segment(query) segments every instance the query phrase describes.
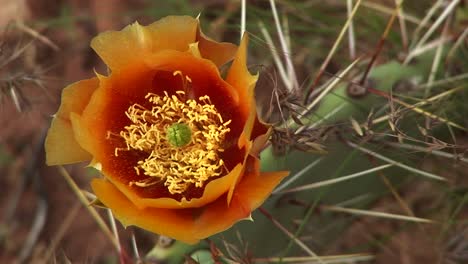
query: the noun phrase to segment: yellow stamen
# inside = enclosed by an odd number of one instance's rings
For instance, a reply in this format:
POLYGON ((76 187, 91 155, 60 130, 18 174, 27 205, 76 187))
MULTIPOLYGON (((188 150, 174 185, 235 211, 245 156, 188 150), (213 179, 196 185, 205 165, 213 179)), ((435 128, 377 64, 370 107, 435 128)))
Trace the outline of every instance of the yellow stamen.
MULTIPOLYGON (((224 151, 222 144, 226 135, 230 130, 228 126, 232 120, 225 122, 210 100, 209 96, 198 97, 198 101, 191 99, 185 100, 185 91, 177 91, 175 95, 169 96, 165 91, 164 96, 148 93, 145 98, 154 105, 149 109, 137 104, 131 105, 125 113, 131 123, 120 132, 120 136, 125 140, 126 148, 115 148, 115 156, 121 150, 137 150, 149 153, 146 158, 137 162, 135 169, 139 176, 141 172, 148 177, 142 180, 130 182, 130 186, 135 185, 141 187, 147 187, 163 181, 171 194, 180 194, 185 192, 192 183, 197 187, 203 187, 205 182, 213 177, 220 176, 224 168, 224 162, 218 155, 224 151)), ((174 75, 182 73, 174 72, 174 75)))

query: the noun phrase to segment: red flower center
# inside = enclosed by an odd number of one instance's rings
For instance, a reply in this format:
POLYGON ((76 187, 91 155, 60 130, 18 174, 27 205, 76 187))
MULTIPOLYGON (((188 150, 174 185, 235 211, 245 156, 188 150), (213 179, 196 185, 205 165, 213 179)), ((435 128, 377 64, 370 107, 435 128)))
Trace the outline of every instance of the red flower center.
MULTIPOLYGON (((230 130, 228 126, 231 120, 225 122, 207 95, 199 97, 198 100, 188 99, 185 91, 177 91, 175 95, 170 96, 164 91, 164 96, 148 93, 145 98, 153 105, 150 110, 138 104, 131 105, 125 113, 131 123, 120 132, 120 136, 125 140, 126 148, 115 148, 116 157, 120 151, 142 151, 147 153, 147 157, 137 162, 134 167, 138 175, 145 175, 144 179, 129 182, 130 186, 135 185, 141 187, 147 187, 162 182, 171 194, 183 194, 192 185, 200 188, 211 178, 220 176, 225 171, 224 162, 219 155, 223 150, 223 142, 226 135, 230 130)), ((174 75, 180 73, 175 71, 174 75)))
MULTIPOLYGON (((141 198, 157 198, 168 197, 176 200, 198 198, 202 196, 206 185, 213 180, 226 175, 244 158, 246 149, 238 149, 237 142, 245 121, 226 89, 217 87, 223 83, 216 79, 212 80, 196 73, 175 70, 171 72, 165 71, 156 72, 150 86, 143 81, 133 81, 133 85, 141 83, 138 93, 117 94, 105 109, 108 135, 105 159, 103 165, 109 173, 117 176, 115 179, 131 187, 141 198), (189 142, 184 143, 176 142, 187 140, 180 127, 186 127, 189 131, 189 142)), ((113 82, 112 86, 119 87, 126 82, 113 82)))

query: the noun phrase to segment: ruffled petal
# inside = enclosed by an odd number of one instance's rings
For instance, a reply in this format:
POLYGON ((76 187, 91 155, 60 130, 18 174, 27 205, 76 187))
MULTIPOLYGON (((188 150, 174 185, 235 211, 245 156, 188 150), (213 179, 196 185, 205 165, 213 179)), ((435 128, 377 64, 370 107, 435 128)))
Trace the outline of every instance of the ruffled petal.
POLYGON ((45 142, 46 160, 46 164, 50 166, 57 165, 69 164, 74 163, 85 161, 91 159, 91 155, 80 146, 75 139, 72 127, 70 121, 59 117, 57 117, 52 120, 50 128, 45 142))
POLYGON ((91 184, 94 192, 102 203, 112 210, 115 216, 124 226, 135 225, 155 233, 171 237, 186 243, 193 244, 198 242, 199 238, 193 236, 193 220, 197 215, 193 215, 193 211, 187 209, 177 210, 169 209, 149 208, 142 210, 139 209, 111 183, 102 179, 94 179, 91 184))
MULTIPOLYGON (((238 142, 239 146, 245 146, 249 150, 244 159, 244 164, 246 164, 249 157, 250 156, 257 158, 260 152, 266 144, 268 140, 271 133, 271 129, 269 129, 263 124, 259 121, 257 117, 256 108, 252 106, 251 112, 241 135, 238 142)), ((227 200, 228 204, 230 203, 236 187, 238 183, 242 180, 243 174, 239 174, 230 188, 227 196, 227 200)))
POLYGON ((256 131, 256 127, 254 128, 254 132, 256 132, 260 129, 264 132, 256 137, 251 137, 255 139, 253 141, 252 147, 250 150, 249 154, 255 157, 259 157, 260 153, 266 146, 272 132, 272 130, 270 127, 269 129, 262 125, 263 127, 258 129, 258 130, 256 131))
POLYGON ((105 116, 102 115, 102 106, 112 98, 112 93, 110 89, 108 89, 108 83, 106 78, 102 76, 98 76, 100 83, 100 87, 94 91, 86 108, 80 113, 76 113, 74 112, 70 114, 70 120, 76 142, 86 151, 91 154, 93 159, 104 156, 104 149, 109 143, 106 139, 106 131, 105 126, 107 121, 105 116))
POLYGON ((183 51, 187 50, 190 43, 196 42, 198 23, 197 19, 187 16, 168 16, 157 21, 147 26, 142 26, 137 23, 130 25, 119 31, 109 31, 100 34, 92 40, 91 46, 112 71, 116 71, 133 66, 141 62, 141 59, 151 54, 157 53, 162 50, 172 50, 183 51))
POLYGON ((196 39, 197 39, 200 52, 203 58, 207 59, 213 62, 218 68, 225 64, 233 59, 235 55, 237 50, 237 46, 231 43, 223 42, 217 42, 204 35, 199 26, 197 31, 197 35, 196 39))
MULTIPOLYGON (((225 82, 221 77, 218 69, 212 61, 194 56, 198 51, 201 55, 200 44, 197 45, 189 45, 186 50, 188 52, 181 52, 169 50, 163 51, 153 55, 143 58, 147 67, 156 70, 164 70, 171 71, 180 70, 182 74, 187 75, 192 79, 197 76, 201 79, 212 80, 212 82, 205 84, 208 87, 198 87, 196 96, 209 95, 212 100, 220 94, 216 91, 219 89, 223 90, 221 94, 229 94, 228 102, 234 102, 236 107, 242 97, 237 93, 237 89, 232 89, 229 82, 225 82)), ((231 107, 234 105, 228 105, 231 107)), ((221 111, 224 109, 218 109, 221 111)))
POLYGON ((140 210, 125 197, 114 185, 107 181, 102 179, 93 179, 92 184, 93 190, 101 202, 113 211, 114 215, 126 226, 131 225, 135 225, 156 233, 171 237, 186 243, 192 244, 212 235, 224 231, 240 220, 248 218, 253 210, 255 210, 269 195, 282 179, 288 175, 288 172, 258 173, 258 160, 255 160, 254 170, 248 172, 243 178, 244 179, 239 185, 233 197, 231 204, 227 205, 226 200, 222 197, 214 202, 204 207, 197 209, 182 209, 178 210, 155 208, 148 208, 140 210))
POLYGON ((274 189, 289 173, 284 171, 278 172, 259 173, 259 160, 252 157, 250 159, 254 160, 254 170, 246 172, 236 189, 229 205, 227 204, 225 199, 219 199, 214 203, 209 205, 196 221, 196 225, 194 229, 196 233, 195 236, 202 239, 227 229, 240 220, 249 218, 252 211, 259 207, 268 197, 274 189))
POLYGON ((94 143, 92 135, 93 135, 93 131, 87 128, 83 123, 81 115, 75 113, 71 113, 70 118, 73 135, 76 141, 82 149, 86 151, 91 156, 86 160, 93 160, 96 154, 96 149, 100 150, 94 143))
POLYGON ((142 198, 129 186, 109 178, 111 181, 137 208, 142 209, 149 207, 174 209, 189 208, 194 208, 203 206, 215 200, 227 192, 234 181, 243 171, 243 166, 239 164, 228 174, 210 182, 205 186, 203 195, 199 198, 194 198, 188 201, 184 198, 180 201, 170 198, 160 198, 154 199, 146 198, 142 198))
MULTIPOLYGON (((234 87, 239 95, 240 98, 243 98, 239 104, 241 111, 246 119, 246 123, 244 124, 243 131, 238 140, 238 147, 240 148, 245 147, 250 153, 253 143, 251 139, 252 132, 256 124, 257 118, 255 103, 255 95, 254 88, 259 75, 251 75, 247 67, 247 55, 248 35, 245 34, 237 51, 235 58, 227 76, 226 81, 234 87)), ((235 189, 242 177, 241 173, 233 185, 231 187, 228 193, 227 198, 228 203, 230 203, 235 189)), ((247 154, 244 161, 247 157, 247 154)))
POLYGON ((75 139, 74 134, 70 120, 71 113, 76 113, 81 114, 89 102, 92 94, 97 88, 99 86, 99 82, 97 78, 93 78, 86 80, 80 81, 70 85, 63 89, 61 105, 58 111, 54 116, 45 142, 46 158, 46 163, 49 165, 57 165, 74 163, 89 160, 91 159, 91 155, 81 147, 75 139))
POLYGON ((248 34, 244 34, 244 36, 238 49, 235 58, 233 62, 226 78, 227 82, 232 85, 242 99, 239 106, 246 118, 251 112, 251 108, 254 102, 253 98, 255 85, 259 75, 251 75, 247 67, 247 56, 248 34))

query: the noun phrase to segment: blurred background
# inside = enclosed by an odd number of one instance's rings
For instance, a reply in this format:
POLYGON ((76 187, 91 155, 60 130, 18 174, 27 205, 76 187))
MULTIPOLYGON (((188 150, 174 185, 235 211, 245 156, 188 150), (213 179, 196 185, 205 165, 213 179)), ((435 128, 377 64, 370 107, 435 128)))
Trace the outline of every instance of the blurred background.
POLYGON ((357 0, 304 1, 282 0, 167 0, 0 0, 0 263, 352 263, 468 263, 468 2, 463 0, 424 0, 420 1, 380 0, 365 1, 357 0), (120 29, 136 20, 144 26, 167 15, 199 16, 203 31, 214 40, 238 43, 244 26, 250 34, 249 69, 261 73, 257 88, 258 113, 276 127, 270 145, 262 154, 262 170, 290 170, 291 174, 275 192, 264 206, 253 214, 254 222, 240 222, 230 230, 192 247, 134 228, 125 229, 102 209, 86 206, 91 200, 81 200, 77 194, 90 191, 89 181, 99 173, 80 164, 65 167, 66 171, 44 165, 43 141, 53 115, 58 108, 61 90, 70 83, 93 76, 95 72, 105 73, 107 69, 89 46, 90 40, 100 32, 120 29))

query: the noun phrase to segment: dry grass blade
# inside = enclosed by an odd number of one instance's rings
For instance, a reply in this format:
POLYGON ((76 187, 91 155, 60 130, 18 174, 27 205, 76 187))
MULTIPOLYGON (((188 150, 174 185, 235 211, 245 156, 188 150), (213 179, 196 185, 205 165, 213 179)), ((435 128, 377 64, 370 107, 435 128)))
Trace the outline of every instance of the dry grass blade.
MULTIPOLYGON (((392 15, 395 9, 389 8, 378 3, 367 1, 363 1, 362 4, 362 6, 388 15, 392 15)), ((414 24, 420 24, 421 22, 422 21, 418 18, 417 17, 406 14, 401 14, 400 12, 400 16, 405 20, 414 24)))
POLYGON ((367 210, 356 209, 350 208, 346 208, 338 206, 321 205, 320 208, 325 211, 341 212, 356 215, 372 216, 375 217, 391 219, 398 220, 413 222, 424 223, 433 223, 435 222, 429 219, 428 219, 409 216, 394 214, 387 213, 367 210))
POLYGON ((408 109, 432 119, 439 121, 446 124, 464 131, 468 131, 468 129, 447 119, 434 114, 430 112, 424 110, 416 106, 412 105, 409 104, 403 101, 393 97, 381 91, 371 88, 367 89, 373 93, 385 97, 390 100, 399 104, 402 105, 408 109))
POLYGON ((14 84, 10 84, 9 86, 9 90, 11 98, 18 112, 22 112, 22 106, 20 101, 20 96, 18 96, 18 91, 14 84))
POLYGON ((306 93, 305 100, 307 100, 309 96, 315 87, 317 86, 320 79, 334 54, 335 54, 337 49, 343 38, 345 33, 348 29, 350 24, 356 13, 361 4, 361 0, 358 0, 347 20, 344 25, 336 40, 335 41, 333 46, 329 52, 325 60, 320 67, 317 75, 315 79, 313 84, 306 93))
POLYGON ((109 239, 118 252, 120 253, 120 244, 115 238, 111 231, 98 213, 94 207, 90 206, 90 202, 85 196, 81 190, 63 166, 58 166, 59 171, 65 179, 79 200, 85 207, 89 212, 98 225, 104 233, 109 239))
POLYGON ((14 61, 24 54, 27 49, 33 44, 33 41, 29 41, 29 42, 22 46, 23 47, 15 48, 14 50, 10 55, 9 53, 8 58, 4 59, 0 64, 0 69, 1 69, 5 67, 10 63, 14 61))
POLYGON ((25 241, 22 245, 22 248, 19 254, 18 259, 19 263, 23 263, 30 257, 37 242, 40 234, 44 227, 46 222, 48 206, 47 201, 42 198, 37 201, 37 207, 35 216, 27 237, 25 241))
MULTIPOLYGON (((387 176, 381 171, 378 172, 378 173, 380 177, 388 189, 389 189, 393 196, 397 201, 400 206, 406 214, 412 217, 416 217, 415 215, 408 204, 404 201, 403 197, 398 193, 398 191, 393 185, 390 180, 388 180, 387 176)), ((375 163, 375 161, 371 160, 372 163, 375 163)))
POLYGON ((402 148, 405 149, 422 152, 428 154, 430 154, 441 157, 453 159, 455 161, 461 161, 467 163, 468 163, 468 158, 463 157, 462 154, 458 155, 438 150, 434 150, 429 148, 426 148, 419 146, 403 143, 385 142, 384 144, 400 149, 402 148))
MULTIPOLYGON (((442 53, 444 46, 445 45, 439 45, 436 50, 436 51, 433 62, 428 79, 427 84, 425 87, 424 96, 425 99, 429 96, 436 74, 438 71, 442 58, 442 53)), ((440 39, 443 40, 444 36, 448 35, 449 25, 450 25, 451 19, 447 19, 442 32, 440 39)))
POLYGON ((418 26, 412 35, 412 39, 413 45, 417 38, 419 37, 420 33, 423 28, 427 27, 427 25, 437 10, 441 7, 444 2, 444 0, 438 0, 435 4, 431 6, 431 7, 426 14, 426 15, 422 20, 415 24, 418 24, 418 26))
POLYGON ((415 217, 415 215, 411 209, 398 192, 394 187, 388 178, 382 173, 379 173, 382 175, 380 175, 382 180, 388 189, 389 189, 393 196, 397 201, 400 206, 405 212, 406 214, 410 216, 415 217))
POLYGON ((348 119, 350 119, 350 122, 353 129, 360 137, 364 136, 364 133, 361 127, 358 122, 359 121, 356 121, 352 116, 348 119))
POLYGON ((386 27, 378 42, 374 52, 370 61, 367 66, 366 70, 365 70, 359 83, 360 85, 364 85, 368 75, 374 64, 377 58, 380 54, 383 48, 384 44, 391 29, 394 23, 396 17, 400 8, 401 2, 396 8, 392 14, 392 15, 387 23, 386 27))
POLYGON ((437 10, 438 9, 443 6, 444 0, 439 0, 433 4, 435 5, 430 6, 432 7, 426 12, 426 16, 416 24, 418 24, 418 27, 413 31, 413 35, 412 36, 413 41, 412 45, 419 37, 422 29, 428 27, 428 24, 429 22, 432 18, 437 10))
POLYGON ((278 36, 283 53, 287 68, 288 76, 289 74, 289 79, 291 82, 289 87, 286 87, 291 91, 298 88, 298 84, 294 68, 292 61, 291 55, 289 51, 290 50, 287 44, 286 38, 287 38, 284 33, 281 26, 276 8, 275 0, 270 0, 271 11, 273 15, 278 36))
POLYGON ((246 0, 242 0, 241 3, 241 22, 240 35, 240 39, 241 41, 244 35, 245 30, 246 32, 246 0))
POLYGON ((401 168, 414 173, 428 178, 437 180, 442 181, 448 181, 444 178, 439 176, 432 173, 421 170, 414 168, 411 167, 402 163, 389 158, 372 151, 363 147, 348 141, 347 140, 347 144, 352 147, 376 158, 387 162, 401 168))
POLYGON ((273 192, 273 194, 280 194, 285 192, 281 190, 286 188, 298 179, 303 176, 307 173, 314 167, 323 160, 323 157, 321 157, 311 163, 305 167, 293 176, 289 177, 287 181, 286 181, 275 189, 273 192))
MULTIPOLYGON (((432 87, 434 87, 448 84, 454 82, 460 81, 463 80, 468 79, 468 73, 465 73, 457 75, 454 76, 439 80, 433 82, 432 87)), ((423 84, 418 86, 421 88, 423 88, 427 86, 427 84, 423 84)), ((466 88, 463 86, 459 87, 457 88, 466 88)), ((468 33, 468 28, 467 31, 468 33)))
POLYGON ((280 223, 275 219, 274 220, 273 216, 264 209, 261 206, 258 210, 266 217, 280 230, 285 234, 293 241, 302 249, 313 258, 313 260, 318 262, 319 263, 324 264, 324 263, 317 254, 316 254, 299 239, 297 238, 280 223))
MULTIPOLYGON (((337 263, 352 263, 366 261, 372 261, 375 257, 370 254, 363 253, 361 254, 350 254, 340 255, 324 256, 320 256, 322 263, 328 264, 337 263)), ((277 262, 290 263, 290 262, 297 263, 305 263, 314 264, 318 262, 311 257, 286 257, 284 258, 258 258, 254 259, 255 263, 273 263, 277 262)))
POLYGON ((356 173, 348 175, 333 179, 318 182, 310 184, 305 185, 300 187, 294 188, 279 192, 280 194, 287 193, 309 190, 326 186, 353 179, 362 176, 382 170, 394 166, 394 164, 386 164, 377 167, 356 173))
MULTIPOLYGON (((314 99, 306 108, 301 114, 301 117, 305 115, 309 112, 326 96, 339 82, 343 80, 344 76, 355 66, 358 61, 359 63, 359 59, 356 59, 343 71, 326 87, 321 92, 318 96, 314 98, 314 99)), ((290 125, 294 122, 293 121, 289 123, 291 124, 290 125)))
POLYGON ((299 127, 296 131, 296 133, 298 133, 306 129, 311 129, 315 128, 336 114, 340 111, 345 107, 345 104, 342 104, 338 106, 317 121, 309 125, 299 127))
POLYGON ((79 211, 81 205, 80 202, 76 202, 71 208, 69 212, 66 217, 65 217, 58 230, 54 236, 51 242, 43 259, 42 263, 50 263, 51 258, 55 252, 57 247, 68 229, 72 223, 75 219, 79 211))
POLYGON ((448 16, 460 2, 460 0, 453 0, 445 9, 442 13, 432 25, 426 32, 416 45, 415 47, 416 49, 422 46, 432 35, 435 31, 440 25, 448 16))
POLYGON ((427 44, 417 48, 411 49, 408 55, 405 59, 403 63, 403 65, 407 65, 412 59, 424 53, 443 45, 452 41, 452 37, 448 36, 447 37, 443 37, 435 40, 427 44))
POLYGON ((286 15, 283 15, 283 22, 282 24, 284 32, 284 37, 286 42, 287 54, 289 55, 288 57, 291 61, 292 66, 287 68, 288 70, 288 76, 289 78, 292 82, 294 86, 292 87, 296 90, 300 88, 298 81, 295 70, 292 63, 292 56, 291 43, 290 30, 288 17, 286 15))
POLYGON ((139 260, 140 262, 141 257, 140 256, 138 247, 135 235, 132 229, 131 236, 131 243, 132 249, 134 253, 134 255, 138 262, 139 260))
POLYGON ((439 94, 433 96, 433 97, 426 99, 425 99, 422 101, 411 106, 414 107, 419 107, 435 101, 452 94, 456 92, 460 91, 467 88, 468 86, 464 85, 461 85, 446 91, 442 92, 439 94))
POLYGON ((397 13, 399 20, 402 42, 404 50, 407 50, 408 46, 408 34, 406 24, 406 22, 404 18, 404 11, 402 6, 403 2, 403 0, 395 0, 395 2, 397 6, 397 13))
POLYGON ((57 45, 48 38, 35 30, 31 28, 18 19, 16 22, 16 26, 21 30, 34 38, 38 39, 38 40, 51 48, 55 51, 59 51, 60 49, 57 45))
MULTIPOLYGON (((282 22, 283 20, 282 26, 284 31, 284 35, 286 42, 286 43, 288 50, 288 54, 291 54, 292 56, 291 43, 290 29, 288 16, 284 15, 283 14, 282 22)), ((290 75, 290 78, 294 77, 292 76, 294 75, 290 75)), ((289 70, 293 70, 295 69, 291 69, 289 70)), ((295 73, 294 70, 293 72, 295 73)))
MULTIPOLYGON (((111 227, 111 229, 114 235, 116 241, 120 241, 119 236, 115 219, 111 210, 110 209, 106 209, 108 216, 111 227)), ((118 252, 121 252, 121 247, 120 243, 116 243, 118 244, 118 252)))
POLYGON ((447 54, 446 61, 449 61, 455 56, 456 52, 460 47, 468 36, 468 29, 467 27, 457 39, 455 43, 447 54))
POLYGON ((263 36, 269 48, 273 58, 276 67, 285 87, 290 87, 291 85, 291 81, 286 73, 286 71, 284 68, 283 63, 282 63, 277 50, 275 47, 271 37, 264 24, 265 23, 259 22, 258 25, 263 36))
MULTIPOLYGON (((351 60, 356 58, 356 50, 355 39, 354 28, 354 24, 351 19, 348 32, 349 44, 349 50, 351 60)), ((347 14, 348 18, 351 17, 352 7, 352 0, 347 0, 347 14)))
MULTIPOLYGON (((410 105, 410 109, 417 107, 420 107, 452 94, 466 88, 466 86, 462 85, 449 90, 445 91, 430 98, 422 100, 422 101, 412 105, 410 105)), ((393 114, 392 113, 373 119, 370 124, 376 124, 389 120, 393 114)), ((453 77, 453 79, 449 81, 448 79, 443 83, 446 83, 452 81, 461 80, 461 79, 468 78, 468 74, 463 74, 465 75, 459 75, 456 80, 453 77)), ((361 127, 365 126, 365 124, 361 124, 361 127)), ((434 83, 433 86, 438 84, 434 83)))

